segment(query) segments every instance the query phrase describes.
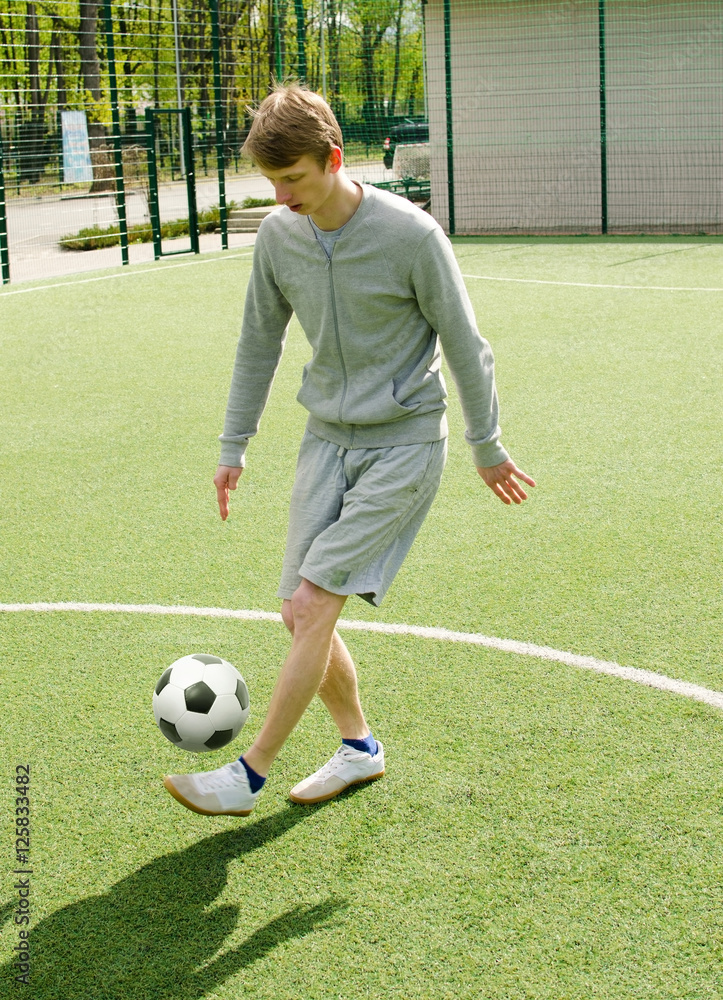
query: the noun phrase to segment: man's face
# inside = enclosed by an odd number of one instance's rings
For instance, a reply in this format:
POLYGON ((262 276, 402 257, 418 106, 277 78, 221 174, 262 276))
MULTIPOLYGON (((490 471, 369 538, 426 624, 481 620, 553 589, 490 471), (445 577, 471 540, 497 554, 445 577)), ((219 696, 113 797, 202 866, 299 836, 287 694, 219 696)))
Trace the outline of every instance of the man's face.
POLYGON ((334 175, 338 170, 333 153, 326 169, 322 170, 317 161, 308 155, 304 155, 292 165, 278 170, 268 170, 261 167, 261 173, 273 184, 277 203, 288 207, 293 212, 303 215, 309 215, 319 212, 328 199, 334 184, 334 175))

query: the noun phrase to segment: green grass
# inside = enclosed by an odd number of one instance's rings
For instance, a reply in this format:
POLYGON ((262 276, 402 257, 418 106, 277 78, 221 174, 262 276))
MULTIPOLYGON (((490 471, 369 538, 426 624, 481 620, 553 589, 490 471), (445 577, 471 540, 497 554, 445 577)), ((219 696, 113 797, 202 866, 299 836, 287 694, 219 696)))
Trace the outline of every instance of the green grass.
MULTIPOLYGON (((347 632, 370 722, 387 749, 386 778, 321 807, 297 808, 285 799, 289 787, 334 751, 334 728, 316 702, 284 749, 250 819, 208 819, 183 811, 159 786, 163 772, 218 766, 230 756, 223 750, 197 760, 174 749, 155 729, 149 697, 162 668, 186 651, 213 651, 234 661, 250 684, 253 715, 238 743, 241 750, 257 733, 287 641, 284 628, 274 623, 66 612, 1 614, 4 673, 1 748, 7 792, 0 830, 6 853, 0 996, 16 996, 10 957, 18 936, 12 922, 11 785, 16 763, 32 764, 34 998, 133 1000, 400 998, 487 1000, 693 1000, 719 996, 723 970, 723 819, 720 808, 721 712, 683 698, 528 657, 410 637, 347 632)), ((723 689, 721 645, 721 293, 638 291, 490 281, 483 278, 723 288, 720 241, 688 239, 459 240, 455 247, 482 327, 495 349, 505 443, 539 485, 523 509, 504 508, 474 474, 452 393, 450 459, 440 494, 396 583, 379 611, 350 599, 344 617, 439 626, 549 645, 723 689)), ((164 264, 97 283, 64 282, 57 288, 0 297, 2 369, 0 392, 0 602, 75 601, 176 604, 275 610, 288 496, 305 415, 294 399, 308 348, 296 324, 227 523, 219 521, 211 484, 250 256, 195 265, 164 264)))

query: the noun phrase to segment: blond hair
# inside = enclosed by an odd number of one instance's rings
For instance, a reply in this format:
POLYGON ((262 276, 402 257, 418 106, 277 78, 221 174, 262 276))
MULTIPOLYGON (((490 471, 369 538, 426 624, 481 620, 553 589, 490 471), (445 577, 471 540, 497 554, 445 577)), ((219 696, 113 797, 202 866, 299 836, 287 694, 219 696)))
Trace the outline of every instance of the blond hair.
POLYGON ((260 166, 270 169, 283 169, 293 164, 304 155, 310 155, 324 170, 334 145, 343 149, 343 139, 340 127, 330 107, 318 94, 296 83, 277 85, 256 110, 249 110, 254 120, 241 152, 260 166))

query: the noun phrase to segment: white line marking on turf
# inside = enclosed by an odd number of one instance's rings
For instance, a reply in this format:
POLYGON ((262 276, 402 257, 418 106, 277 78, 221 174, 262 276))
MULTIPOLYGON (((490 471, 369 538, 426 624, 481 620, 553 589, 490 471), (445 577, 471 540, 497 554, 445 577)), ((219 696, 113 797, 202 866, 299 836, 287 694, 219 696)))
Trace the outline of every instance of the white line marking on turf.
MULTIPOLYGON (((723 709, 723 693, 647 670, 635 668, 534 644, 438 628, 340 619, 337 624, 340 629, 372 632, 391 635, 406 635, 435 640, 479 645, 518 655, 529 656, 620 678, 635 683, 679 695, 723 709)), ((282 622, 281 614, 272 612, 202 607, 144 604, 92 603, 70 602, 50 603, 39 602, 19 604, 0 604, 0 612, 46 612, 59 611, 82 612, 110 612, 209 617, 282 622)))
POLYGON ((487 276, 471 274, 462 274, 463 278, 480 280, 532 284, 587 288, 621 289, 628 290, 698 292, 723 292, 723 288, 709 287, 647 286, 608 284, 582 283, 545 280, 487 276))
POLYGON ((56 283, 0 292, 0 298, 9 296, 62 287, 73 287, 77 285, 149 273, 157 273, 165 270, 248 257, 253 255, 253 250, 247 253, 230 254, 223 256, 163 265, 159 267, 143 268, 144 269, 133 268, 109 275, 103 275, 85 279, 73 280, 71 276, 68 280, 56 283))

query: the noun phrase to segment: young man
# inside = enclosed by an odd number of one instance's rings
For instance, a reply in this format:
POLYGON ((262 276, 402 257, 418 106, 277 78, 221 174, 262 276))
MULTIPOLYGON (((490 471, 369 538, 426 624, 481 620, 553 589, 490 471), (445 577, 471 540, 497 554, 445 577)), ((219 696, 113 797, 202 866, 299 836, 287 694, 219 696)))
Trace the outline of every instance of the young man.
POLYGON ((314 803, 333 797, 351 784, 372 780, 384 774, 384 750, 370 732, 359 701, 354 664, 335 627, 347 597, 354 593, 378 606, 407 553, 437 491, 446 456, 446 391, 440 371, 440 342, 458 389, 477 473, 505 504, 521 503, 533 481, 515 465, 501 445, 491 350, 479 331, 449 240, 432 218, 400 197, 352 182, 343 169, 341 132, 330 108, 318 95, 295 85, 278 88, 259 106, 244 149, 273 185, 281 209, 268 216, 259 229, 225 421, 220 463, 214 481, 222 520, 228 516, 229 492, 237 487, 249 438, 256 433, 280 358, 291 314, 295 312, 314 351, 297 397, 310 413, 298 460, 280 588, 283 619, 292 636, 290 652, 281 670, 264 723, 251 748, 239 760, 211 772, 166 777, 164 786, 185 807, 204 814, 249 815, 274 759, 317 692, 339 728, 343 743, 329 762, 290 791, 293 802, 314 803))

